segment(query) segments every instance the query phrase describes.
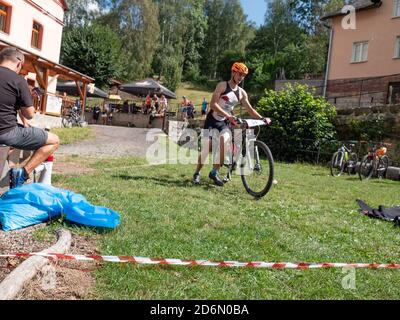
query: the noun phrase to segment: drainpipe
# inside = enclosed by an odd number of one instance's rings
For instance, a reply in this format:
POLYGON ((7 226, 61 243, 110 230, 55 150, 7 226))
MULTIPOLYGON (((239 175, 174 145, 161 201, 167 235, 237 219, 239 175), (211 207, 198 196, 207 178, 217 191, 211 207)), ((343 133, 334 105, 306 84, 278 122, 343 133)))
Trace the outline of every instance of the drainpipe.
POLYGON ((328 81, 329 73, 330 69, 331 53, 332 49, 333 33, 333 28, 330 26, 324 23, 323 25, 330 30, 330 34, 329 45, 327 61, 326 69, 324 86, 323 93, 323 97, 326 98, 327 85, 328 81))

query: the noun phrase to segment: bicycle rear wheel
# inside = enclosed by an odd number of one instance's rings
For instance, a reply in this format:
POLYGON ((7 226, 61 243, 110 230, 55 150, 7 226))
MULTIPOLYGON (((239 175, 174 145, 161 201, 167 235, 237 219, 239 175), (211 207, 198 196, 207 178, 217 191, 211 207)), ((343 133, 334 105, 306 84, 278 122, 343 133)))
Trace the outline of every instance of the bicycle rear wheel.
POLYGON ((375 164, 374 158, 368 155, 365 155, 360 165, 359 172, 359 176, 360 180, 367 180, 371 178, 374 170, 374 162, 375 164))
POLYGON ((347 164, 347 171, 349 175, 356 174, 356 167, 358 160, 358 155, 355 153, 350 153, 349 158, 347 164))
POLYGON ((380 158, 378 163, 377 172, 378 178, 386 178, 386 175, 387 169, 389 165, 389 158, 385 155, 380 158))
POLYGON ((239 165, 241 178, 246 191, 251 195, 257 198, 261 198, 267 194, 272 186, 274 173, 274 163, 271 151, 265 143, 261 141, 254 141, 254 143, 250 143, 246 151, 246 155, 242 157, 239 165))
POLYGON ((342 151, 338 151, 333 154, 330 167, 331 173, 332 176, 336 177, 340 176, 343 172, 345 163, 344 154, 342 151))

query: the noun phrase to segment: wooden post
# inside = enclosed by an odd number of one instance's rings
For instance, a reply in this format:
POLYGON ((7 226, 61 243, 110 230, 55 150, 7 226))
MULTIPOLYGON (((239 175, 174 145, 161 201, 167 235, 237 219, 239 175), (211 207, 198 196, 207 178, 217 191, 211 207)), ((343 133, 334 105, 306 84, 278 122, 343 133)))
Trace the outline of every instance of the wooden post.
POLYGON ((84 120, 85 109, 86 105, 87 89, 87 82, 83 82, 83 89, 82 106, 82 110, 81 119, 84 120))
POLYGON ((47 101, 48 96, 47 93, 49 78, 50 70, 46 68, 43 72, 43 87, 44 93, 41 100, 41 113, 44 114, 46 113, 47 101))

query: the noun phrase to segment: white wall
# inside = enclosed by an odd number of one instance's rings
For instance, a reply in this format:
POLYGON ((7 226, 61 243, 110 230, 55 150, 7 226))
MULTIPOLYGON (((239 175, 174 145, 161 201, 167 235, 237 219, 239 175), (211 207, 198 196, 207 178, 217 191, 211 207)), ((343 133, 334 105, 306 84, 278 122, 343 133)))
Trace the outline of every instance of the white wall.
MULTIPOLYGON (((10 42, 31 52, 39 55, 47 59, 57 63, 59 62, 62 37, 63 25, 53 19, 35 8, 30 4, 24 0, 3 0, 12 6, 12 12, 10 29, 10 33, 7 34, 0 32, 0 39, 10 42), (31 46, 31 39, 33 19, 43 25, 43 33, 42 46, 41 50, 36 49, 31 46)), ((54 0, 34 0, 34 2, 63 22, 64 14, 63 9, 54 0)))

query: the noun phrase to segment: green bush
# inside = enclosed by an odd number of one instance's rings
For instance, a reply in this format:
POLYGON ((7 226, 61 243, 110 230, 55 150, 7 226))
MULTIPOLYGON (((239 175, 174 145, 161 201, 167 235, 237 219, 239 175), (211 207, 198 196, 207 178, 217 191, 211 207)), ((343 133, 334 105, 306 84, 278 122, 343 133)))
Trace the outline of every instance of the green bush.
POLYGON ((334 125, 336 114, 336 109, 322 97, 316 96, 312 90, 305 85, 297 84, 293 86, 289 85, 282 91, 275 91, 271 90, 265 91, 265 95, 258 102, 257 110, 264 116, 272 118, 272 123, 267 129, 262 130, 260 138, 268 144, 275 158, 285 161, 294 161, 299 160, 304 161, 315 160, 317 156, 318 150, 321 144, 328 140, 333 140, 336 136, 336 131, 334 125))
POLYGON ((385 132, 384 119, 382 115, 377 116, 368 118, 364 120, 359 120, 353 119, 350 126, 350 135, 355 139, 359 140, 374 141, 378 142, 383 140, 385 136, 385 132))

